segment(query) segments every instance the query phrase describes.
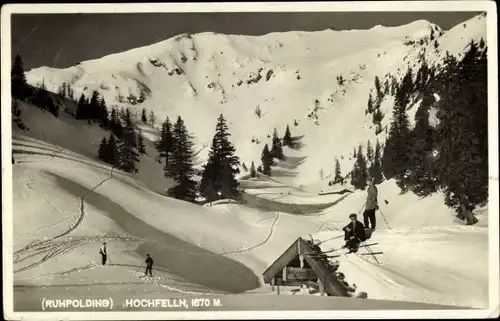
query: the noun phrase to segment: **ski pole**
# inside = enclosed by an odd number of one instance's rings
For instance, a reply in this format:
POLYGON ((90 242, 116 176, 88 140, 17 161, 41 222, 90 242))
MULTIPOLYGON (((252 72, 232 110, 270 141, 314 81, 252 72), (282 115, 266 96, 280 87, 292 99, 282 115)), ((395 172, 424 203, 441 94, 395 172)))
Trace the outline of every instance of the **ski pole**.
POLYGON ((363 242, 362 242, 365 247, 375 260, 379 265, 380 263, 374 254, 371 249, 366 243, 364 240, 363 242))
POLYGON ((142 263, 136 271, 136 273, 141 269, 144 263, 142 263))
POLYGON ((391 230, 391 228, 382 212, 379 207, 379 210, 385 222, 390 230, 391 230))
POLYGON ((363 205, 358 213, 358 217, 359 215, 364 208, 366 204, 363 204, 363 205))

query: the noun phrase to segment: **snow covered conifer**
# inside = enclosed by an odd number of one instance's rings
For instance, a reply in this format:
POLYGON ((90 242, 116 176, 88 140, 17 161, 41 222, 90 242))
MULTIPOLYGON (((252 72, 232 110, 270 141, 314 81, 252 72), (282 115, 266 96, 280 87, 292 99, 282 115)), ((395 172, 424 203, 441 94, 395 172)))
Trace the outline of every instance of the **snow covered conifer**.
POLYGON ((372 161, 373 155, 373 148, 372 148, 370 140, 368 140, 367 143, 367 159, 368 161, 372 161))
POLYGON ((368 173, 366 159, 363 153, 362 147, 361 144, 358 148, 357 157, 353 170, 351 178, 351 182, 353 186, 357 189, 364 189, 366 186, 368 178, 368 173))
POLYGON ((381 147, 379 142, 377 138, 375 150, 375 152, 374 152, 372 161, 370 162, 369 173, 370 178, 373 178, 375 184, 380 184, 383 180, 382 170, 381 163, 381 147))
POLYGON ((335 170, 334 179, 334 183, 337 183, 341 181, 342 179, 340 164, 337 158, 335 160, 335 170))
POLYGON ((124 122, 124 126, 122 135, 120 143, 118 147, 119 153, 119 159, 118 164, 119 168, 127 172, 132 173, 137 173, 138 171, 136 164, 139 160, 138 156, 140 155, 135 150, 137 147, 137 142, 135 130, 130 109, 125 110, 124 122))
POLYGON ((373 103, 373 99, 371 93, 369 95, 367 106, 367 112, 371 114, 371 112, 372 114, 374 110, 373 103))
POLYGON ((446 59, 448 73, 443 80, 439 95, 441 99, 438 104, 439 111, 438 115, 440 123, 437 129, 440 140, 440 151, 438 160, 440 176, 440 184, 444 191, 446 204, 458 211, 462 204, 467 210, 472 211, 475 207, 484 205, 488 200, 489 173, 488 168, 488 69, 487 47, 483 49, 472 41, 460 62, 450 58, 446 59), (460 88, 460 90, 450 90, 450 88, 460 88))
POLYGON ((143 123, 147 123, 147 116, 145 108, 143 108, 142 111, 141 116, 141 120, 143 123))
POLYGON ((271 151, 270 153, 269 148, 267 144, 266 144, 264 148, 261 156, 262 166, 262 173, 268 176, 271 176, 271 172, 272 158, 271 151))
POLYGON ((289 125, 286 126, 285 134, 283 138, 283 146, 291 146, 292 144, 292 138, 290 130, 289 125))
POLYGON ((100 160, 106 161, 106 154, 107 142, 106 137, 103 137, 99 146, 98 152, 98 156, 100 160))
POLYGON ((238 184, 235 177, 239 172, 238 163, 239 165, 239 158, 234 155, 235 149, 229 139, 230 136, 226 122, 222 114, 218 118, 214 137, 213 137, 211 149, 209 153, 209 158, 205 167, 204 172, 200 186, 200 190, 203 194, 209 181, 211 182, 211 186, 217 193, 223 197, 232 198, 238 195, 237 188, 238 184), (204 173, 208 171, 211 173, 204 173))
POLYGON ((77 119, 86 119, 88 116, 88 112, 87 105, 85 97, 86 96, 82 93, 80 97, 77 105, 76 116, 77 119))
POLYGON ((106 155, 106 162, 107 162, 115 167, 118 163, 118 149, 116 141, 113 134, 110 134, 107 144, 105 153, 106 155))
POLYGON ((173 139, 172 150, 172 155, 169 163, 166 169, 168 173, 166 173, 166 177, 172 177, 177 184, 169 190, 168 194, 175 198, 187 201, 192 202, 196 199, 196 183, 193 179, 194 174, 193 163, 194 154, 193 149, 193 143, 182 118, 179 116, 176 123, 174 124, 172 134, 173 139))
POLYGON ((149 123, 151 126, 155 126, 156 122, 156 118, 155 114, 153 110, 151 110, 149 114, 149 123))
POLYGON ((255 178, 257 174, 256 171, 254 161, 252 161, 250 169, 250 176, 253 178, 255 178))
POLYGON ((272 141, 272 146, 271 153, 272 157, 282 160, 284 159, 284 156, 282 148, 282 144, 280 139, 276 128, 274 128, 274 131, 272 141))
POLYGON ((11 71, 11 86, 12 96, 21 100, 25 100, 29 95, 29 89, 26 78, 22 59, 20 55, 16 55, 11 71))
MULTIPOLYGON (((394 178, 402 180, 409 165, 409 153, 408 146, 410 146, 410 125, 406 110, 407 93, 405 88, 403 85, 396 94, 395 105, 393 109, 393 115, 388 137, 386 141, 382 159, 382 166, 384 176, 389 179, 394 178)), ((406 82, 406 86, 410 83, 406 82)))

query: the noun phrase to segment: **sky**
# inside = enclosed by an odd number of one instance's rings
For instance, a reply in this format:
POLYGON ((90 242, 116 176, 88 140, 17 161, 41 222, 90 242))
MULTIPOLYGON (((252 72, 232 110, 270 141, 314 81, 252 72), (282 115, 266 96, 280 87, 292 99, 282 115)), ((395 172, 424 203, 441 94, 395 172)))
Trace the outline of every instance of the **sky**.
POLYGON ((12 41, 12 57, 20 53, 26 71, 41 66, 60 68, 70 67, 82 61, 96 59, 106 55, 156 43, 182 33, 214 32, 228 34, 260 35, 272 32, 297 31, 318 31, 333 27, 337 30, 354 29, 368 29, 376 25, 393 26, 401 25, 422 19, 436 24, 446 30, 481 13, 479 12, 310 12, 258 13, 244 12, 222 13, 212 12, 210 13, 159 13, 75 14, 13 14, 11 19, 12 41))

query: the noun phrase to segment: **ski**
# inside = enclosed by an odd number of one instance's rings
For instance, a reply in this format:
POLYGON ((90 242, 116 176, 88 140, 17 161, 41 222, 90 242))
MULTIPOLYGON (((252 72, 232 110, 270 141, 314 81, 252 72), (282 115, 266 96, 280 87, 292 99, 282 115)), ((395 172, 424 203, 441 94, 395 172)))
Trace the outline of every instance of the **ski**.
MULTIPOLYGON (((358 246, 358 248, 363 247, 369 246, 376 245, 379 243, 377 242, 374 243, 361 245, 358 246)), ((322 253, 329 253, 341 250, 342 249, 344 248, 338 248, 340 249, 335 249, 327 251, 323 251, 322 253)))
POLYGON ((362 253, 358 255, 372 255, 383 254, 383 252, 372 252, 370 253, 362 253))

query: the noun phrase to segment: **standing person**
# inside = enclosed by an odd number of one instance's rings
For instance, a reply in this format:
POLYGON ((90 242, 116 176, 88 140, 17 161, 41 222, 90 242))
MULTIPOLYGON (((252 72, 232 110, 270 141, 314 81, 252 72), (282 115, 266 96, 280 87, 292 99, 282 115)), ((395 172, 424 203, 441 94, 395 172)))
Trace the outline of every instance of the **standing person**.
POLYGON ((377 188, 374 183, 374 179, 372 178, 369 183, 367 191, 367 197, 366 201, 365 210, 363 214, 364 224, 368 229, 369 223, 371 224, 371 229, 376 229, 376 221, 375 212, 378 207, 378 202, 377 198, 378 196, 378 192, 377 188))
POLYGON ((107 258, 107 253, 106 242, 103 242, 103 244, 100 249, 99 253, 101 254, 102 258, 102 265, 105 265, 107 258))
POLYGON ((151 254, 147 254, 147 259, 145 260, 146 264, 145 276, 146 275, 147 275, 149 270, 150 277, 151 276, 152 278, 152 272, 153 260, 150 255, 151 254))
POLYGON ((357 215, 353 213, 348 216, 351 222, 344 227, 343 230, 345 233, 344 239, 346 243, 343 247, 349 249, 349 252, 356 252, 358 248, 360 242, 366 241, 366 236, 363 223, 357 220, 357 215))

